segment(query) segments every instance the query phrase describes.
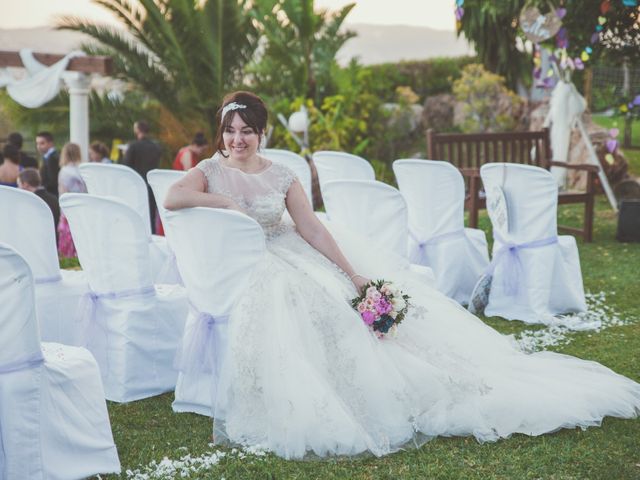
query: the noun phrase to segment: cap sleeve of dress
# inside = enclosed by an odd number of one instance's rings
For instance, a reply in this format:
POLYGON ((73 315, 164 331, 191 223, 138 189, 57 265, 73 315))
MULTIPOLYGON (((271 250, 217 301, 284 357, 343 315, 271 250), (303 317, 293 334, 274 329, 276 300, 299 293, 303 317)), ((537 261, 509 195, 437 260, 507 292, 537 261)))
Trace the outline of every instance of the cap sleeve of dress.
POLYGON ((288 167, 284 165, 280 164, 274 164, 273 168, 276 170, 277 177, 279 182, 278 190, 286 195, 293 181, 297 179, 296 174, 288 167))
POLYGON ((205 176, 206 181, 207 185, 207 190, 210 191, 213 185, 213 180, 214 176, 217 172, 218 167, 218 159, 215 154, 212 158, 201 160, 194 168, 200 169, 205 176))

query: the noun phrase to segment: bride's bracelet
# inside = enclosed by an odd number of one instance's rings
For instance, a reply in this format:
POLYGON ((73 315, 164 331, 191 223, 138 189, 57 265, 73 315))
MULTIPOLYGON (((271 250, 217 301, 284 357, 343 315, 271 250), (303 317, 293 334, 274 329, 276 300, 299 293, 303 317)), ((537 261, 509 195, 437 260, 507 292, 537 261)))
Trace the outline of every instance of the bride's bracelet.
POLYGON ((354 274, 349 277, 352 282, 355 277, 359 277, 364 279, 366 278, 362 275, 356 273, 354 274))

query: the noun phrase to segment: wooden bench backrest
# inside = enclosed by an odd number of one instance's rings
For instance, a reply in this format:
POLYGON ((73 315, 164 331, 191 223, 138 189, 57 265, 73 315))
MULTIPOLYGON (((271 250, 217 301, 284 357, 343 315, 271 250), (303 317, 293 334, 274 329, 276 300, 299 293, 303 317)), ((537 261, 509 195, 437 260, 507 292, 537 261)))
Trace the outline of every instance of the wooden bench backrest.
POLYGON ((551 152, 549 134, 549 129, 546 128, 540 131, 522 132, 465 134, 437 133, 429 128, 427 132, 427 158, 431 160, 446 160, 461 169, 479 169, 484 163, 497 162, 518 163, 538 166, 548 169, 551 161, 551 152))

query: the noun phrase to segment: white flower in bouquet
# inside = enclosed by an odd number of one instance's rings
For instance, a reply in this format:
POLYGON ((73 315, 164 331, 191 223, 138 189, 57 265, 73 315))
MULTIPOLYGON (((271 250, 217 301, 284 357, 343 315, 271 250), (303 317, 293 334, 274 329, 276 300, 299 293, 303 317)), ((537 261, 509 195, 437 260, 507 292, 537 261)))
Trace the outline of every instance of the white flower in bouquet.
POLYGON ((392 301, 393 308, 395 312, 399 312, 403 310, 406 306, 406 303, 402 296, 398 295, 393 298, 392 301))

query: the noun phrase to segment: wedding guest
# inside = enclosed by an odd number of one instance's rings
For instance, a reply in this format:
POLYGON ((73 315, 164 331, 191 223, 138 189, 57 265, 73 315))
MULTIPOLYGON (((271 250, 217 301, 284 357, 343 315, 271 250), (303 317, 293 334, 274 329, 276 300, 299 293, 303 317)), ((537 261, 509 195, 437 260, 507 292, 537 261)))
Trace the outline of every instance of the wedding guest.
POLYGON ((55 147, 53 135, 49 132, 43 131, 36 134, 36 147, 38 151, 42 156, 43 162, 41 168, 41 173, 42 183, 46 190, 58 197, 58 184, 59 162, 59 155, 55 147))
POLYGON ((38 168, 38 163, 36 159, 22 151, 23 142, 23 138, 21 134, 17 132, 14 132, 8 135, 8 144, 12 145, 18 149, 20 154, 20 167, 25 168, 38 168))
MULTIPOLYGON (((61 167, 58 179, 58 189, 61 194, 69 192, 76 193, 87 193, 86 185, 81 177, 80 172, 78 167, 82 160, 80 146, 74 143, 68 143, 64 145, 61 153, 60 162, 61 167)), ((63 257, 76 257, 76 251, 71 234, 68 222, 63 212, 61 213, 58 228, 58 248, 59 254, 63 257)))
POLYGON ((89 162, 105 163, 109 164, 113 163, 109 156, 110 153, 108 147, 104 143, 95 141, 91 144, 89 150, 89 162))
POLYGON ((17 179, 20 169, 19 163, 20 159, 19 150, 8 143, 4 148, 2 153, 3 159, 2 164, 0 164, 0 185, 15 187, 17 187, 17 179))
POLYGON ((208 145, 206 138, 202 132, 197 132, 194 136, 191 144, 181 148, 178 152, 171 167, 175 170, 181 170, 186 171, 194 167, 202 157, 208 145))
POLYGON ((53 216, 55 229, 56 229, 56 239, 60 215, 60 209, 58 199, 47 191, 41 184, 41 178, 39 172, 36 168, 27 168, 19 173, 17 180, 18 187, 22 189, 33 193, 42 199, 50 208, 53 216))
POLYGON ((141 120, 134 123, 134 133, 136 140, 130 143, 127 148, 123 163, 139 173, 147 185, 152 233, 155 233, 156 203, 152 191, 147 182, 146 175, 152 169, 158 168, 161 160, 162 150, 159 144, 150 138, 150 128, 147 122, 141 120))

